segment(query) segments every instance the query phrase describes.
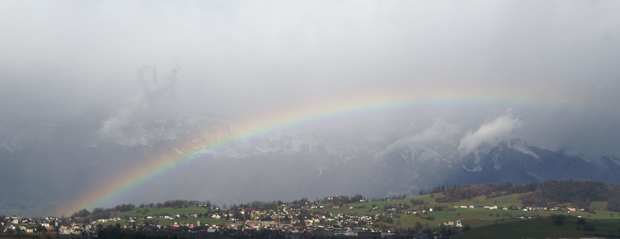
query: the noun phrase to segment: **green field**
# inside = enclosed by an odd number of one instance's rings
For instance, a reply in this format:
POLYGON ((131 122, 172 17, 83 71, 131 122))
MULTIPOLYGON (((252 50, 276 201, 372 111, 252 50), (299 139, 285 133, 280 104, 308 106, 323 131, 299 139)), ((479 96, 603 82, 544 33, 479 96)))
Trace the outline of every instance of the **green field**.
POLYGON ((124 212, 115 212, 110 215, 113 216, 117 216, 121 217, 126 216, 138 216, 143 217, 149 215, 165 215, 163 214, 171 215, 195 213, 207 213, 213 211, 208 209, 191 205, 188 205, 187 207, 172 209, 174 208, 134 208, 133 210, 124 212), (148 212, 145 211, 148 210, 148 212))
MULTIPOLYGON (((423 225, 427 225, 432 228, 437 227, 443 222, 461 220, 464 225, 468 225, 474 228, 503 224, 528 222, 533 220, 523 220, 518 217, 548 217, 555 214, 575 217, 580 216, 587 220, 596 220, 613 222, 614 217, 620 219, 617 213, 612 215, 613 212, 606 211, 607 202, 594 202, 589 206, 595 209, 596 214, 584 212, 572 212, 572 213, 556 211, 531 211, 501 210, 504 207, 508 207, 512 206, 519 207, 523 206, 519 199, 521 195, 517 194, 507 195, 488 199, 484 196, 475 197, 470 200, 464 200, 453 203, 438 203, 434 201, 443 194, 434 194, 432 198, 430 194, 421 196, 413 197, 400 200, 388 201, 343 204, 343 208, 332 208, 332 204, 322 204, 325 208, 311 210, 323 213, 329 212, 334 215, 340 214, 361 215, 368 215, 372 216, 381 213, 390 213, 384 210, 385 205, 392 205, 392 206, 408 204, 412 207, 407 210, 414 210, 438 206, 447 206, 449 210, 428 212, 424 215, 409 215, 403 214, 398 218, 394 218, 393 223, 380 222, 380 224, 405 228, 414 227, 418 221, 423 225), (424 205, 420 205, 411 206, 411 202, 412 199, 421 200, 429 204, 424 205), (493 210, 481 208, 486 205, 491 206, 496 205, 500 210, 493 210), (460 208, 454 209, 454 206, 468 206, 473 204, 475 209, 465 208, 467 209, 460 208), (429 214, 433 216, 435 220, 427 220, 429 214), (374 203, 376 210, 371 209, 374 203), (348 209, 351 205, 354 209, 348 209)), ((604 232, 607 227, 602 227, 604 232)), ((564 206, 570 206, 569 203, 564 206)), ((368 225, 365 227, 372 227, 368 225)))
POLYGON ((452 238, 461 238, 465 239, 474 238, 538 238, 591 237, 598 235, 599 237, 620 236, 620 220, 609 219, 603 220, 591 220, 585 219, 587 223, 594 226, 594 230, 590 231, 584 230, 584 225, 576 223, 578 218, 574 217, 569 219, 565 219, 562 225, 554 224, 553 219, 543 219, 523 220, 507 223, 502 223, 484 226, 476 228, 463 232, 451 237, 452 238))

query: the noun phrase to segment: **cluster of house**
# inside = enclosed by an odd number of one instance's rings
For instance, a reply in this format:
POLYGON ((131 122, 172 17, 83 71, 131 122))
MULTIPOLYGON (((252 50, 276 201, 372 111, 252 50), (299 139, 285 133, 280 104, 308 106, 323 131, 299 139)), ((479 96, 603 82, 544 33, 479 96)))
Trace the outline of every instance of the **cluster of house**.
MULTIPOLYGON (((58 224, 57 218, 53 217, 39 218, 34 219, 32 218, 23 218, 15 216, 3 216, 3 220, 0 224, 3 228, 3 232, 6 232, 10 230, 15 231, 20 231, 28 233, 45 232, 50 232, 57 228, 58 224)), ((63 227, 63 234, 64 233, 69 234, 69 227, 63 227), (67 232, 64 231, 67 228, 67 232)))
MULTIPOLYGON (((511 210, 522 211, 552 211, 569 212, 567 213, 574 212, 578 211, 583 212, 586 210, 584 209, 579 209, 571 207, 563 207, 565 208, 557 207, 550 208, 544 207, 515 207, 511 210)), ((463 226, 460 220, 455 221, 457 222, 451 221, 447 221, 442 224, 448 226, 459 227, 463 227, 463 226)), ((475 209, 474 205, 465 206, 454 206, 453 209, 475 209)), ((492 210, 499 210, 498 206, 482 206, 482 208, 492 210)), ((524 219, 534 219, 534 216, 520 216, 517 218, 524 219)), ((511 209, 503 207, 500 209, 506 211, 511 209)))
POLYGON ((95 229, 90 225, 86 225, 74 223, 70 223, 66 225, 60 225, 58 218, 54 217, 36 218, 24 218, 16 216, 3 216, 3 220, 0 224, 3 228, 3 232, 14 231, 18 231, 27 233, 31 233, 50 232, 55 231, 61 234, 76 234, 80 235, 84 232, 92 231, 95 229))
MULTIPOLYGON (((256 209, 248 208, 240 209, 237 213, 230 210, 213 212, 202 215, 194 213, 170 216, 148 216, 143 219, 156 219, 173 220, 177 218, 207 218, 218 219, 227 218, 227 225, 203 223, 199 220, 194 223, 179 222, 175 221, 168 225, 156 224, 152 226, 160 230, 178 230, 178 228, 185 228, 190 229, 201 227, 208 232, 224 229, 249 230, 258 230, 263 229, 295 232, 312 230, 326 228, 334 228, 334 224, 351 229, 355 227, 362 228, 357 225, 372 225, 377 218, 384 217, 391 217, 396 215, 391 213, 378 213, 373 216, 350 214, 325 214, 317 212, 311 212, 306 210, 324 206, 311 206, 293 209, 285 206, 277 210, 269 209, 256 209)), ((130 217, 130 222, 134 221, 138 218, 130 217)), ((94 224, 104 221, 100 220, 91 222, 94 224)))
POLYGON ((140 219, 151 219, 157 223, 139 226, 144 229, 167 231, 194 231, 215 232, 223 230, 257 230, 264 229, 294 233, 319 229, 338 230, 350 234, 354 231, 363 231, 363 227, 357 225, 372 225, 375 219, 382 217, 391 217, 397 215, 393 213, 379 213, 373 216, 361 216, 354 214, 322 214, 318 212, 308 213, 308 209, 320 206, 312 206, 292 209, 285 206, 277 210, 271 209, 267 210, 246 208, 235 212, 231 210, 220 210, 203 214, 193 213, 177 215, 149 216, 139 217, 115 217, 94 220, 87 224, 70 223, 62 226, 58 218, 50 217, 35 219, 12 216, 5 216, 2 226, 5 232, 9 230, 28 233, 47 232, 55 231, 61 234, 81 234, 85 232, 95 232, 95 225, 105 223, 127 221, 129 225, 125 223, 120 227, 129 229, 140 219), (227 219, 228 223, 224 224, 212 223, 214 224, 202 223, 199 219, 194 223, 178 222, 178 218, 198 218, 227 219), (306 216, 300 216, 304 210, 306 216), (172 220, 168 223, 161 220, 172 220), (271 220, 261 220, 267 217, 271 220))
MULTIPOLYGON (((70 223, 66 225, 59 225, 58 218, 50 217, 35 219, 5 216, 2 225, 5 230, 22 231, 28 233, 35 233, 41 231, 56 231, 61 234, 81 234, 85 232, 94 232, 96 224, 118 221, 128 221, 129 225, 125 223, 120 227, 132 229, 139 219, 150 219, 149 225, 137 225, 142 229, 158 231, 188 231, 215 232, 225 230, 258 230, 262 229, 292 233, 314 231, 318 230, 325 231, 337 231, 339 235, 347 235, 362 232, 375 232, 372 228, 364 225, 371 225, 385 219, 397 217, 401 214, 424 214, 433 211, 433 208, 410 210, 406 208, 388 208, 372 215, 364 215, 341 213, 337 215, 310 210, 325 207, 318 205, 308 205, 292 208, 283 205, 276 210, 272 209, 259 209, 245 208, 234 210, 222 210, 212 207, 213 211, 206 213, 193 213, 177 215, 172 215, 133 217, 116 217, 94 220, 87 224, 70 223), (199 219, 192 223, 178 220, 185 218, 199 218, 226 219, 227 223, 223 224, 213 223, 214 224, 202 223, 199 219), (171 220, 168 224, 163 220, 171 220)), ((510 209, 522 211, 542 211, 546 210, 576 212, 584 209, 571 208, 522 207, 510 209)), ((461 220, 443 222, 444 226, 457 227, 462 227, 461 220)), ((481 206, 477 207, 492 210, 508 210, 510 208, 494 206, 481 206)), ((454 209, 475 209, 473 205, 467 206, 454 206, 454 209)), ((379 210, 376 206, 372 210, 379 210)))
MULTIPOLYGON (((512 210, 523 211, 551 211, 570 212, 576 212, 578 211, 583 212, 586 210, 584 209, 579 209, 572 207, 555 207, 551 208, 543 207, 527 207, 523 206, 525 207, 513 207, 512 210)), ((473 209, 476 207, 473 205, 466 206, 462 205, 463 206, 453 206, 454 209, 473 209)), ((493 206, 482 206, 482 208, 492 210, 500 210, 499 206, 493 206)), ((507 207, 502 207, 501 210, 506 210, 504 211, 511 210, 511 209, 507 207)))
POLYGON ((454 221, 448 221, 444 223, 445 226, 456 227, 460 228, 463 227, 461 220, 456 220, 456 222, 454 221))

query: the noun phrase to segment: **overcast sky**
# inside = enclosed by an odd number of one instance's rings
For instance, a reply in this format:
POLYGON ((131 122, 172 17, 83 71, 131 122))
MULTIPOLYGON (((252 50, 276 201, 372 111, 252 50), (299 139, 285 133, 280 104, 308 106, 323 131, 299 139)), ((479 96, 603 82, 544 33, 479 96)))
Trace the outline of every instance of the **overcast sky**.
POLYGON ((153 80, 153 68, 160 82, 169 82, 175 93, 168 97, 187 112, 212 112, 225 115, 234 120, 313 101, 382 90, 411 89, 418 90, 466 87, 482 94, 514 91, 519 95, 574 105, 568 109, 532 109, 501 105, 498 109, 473 111, 461 110, 437 115, 422 111, 412 114, 425 119, 415 125, 419 133, 430 132, 436 127, 462 130, 456 137, 470 140, 458 148, 471 149, 480 135, 513 134, 535 144, 554 149, 565 149, 579 153, 620 155, 620 112, 618 105, 620 97, 620 1, 432 1, 272 1, 268 2, 242 1, 2 1, 0 5, 0 112, 1 116, 76 115, 95 104, 115 113, 142 87, 140 77, 153 80))

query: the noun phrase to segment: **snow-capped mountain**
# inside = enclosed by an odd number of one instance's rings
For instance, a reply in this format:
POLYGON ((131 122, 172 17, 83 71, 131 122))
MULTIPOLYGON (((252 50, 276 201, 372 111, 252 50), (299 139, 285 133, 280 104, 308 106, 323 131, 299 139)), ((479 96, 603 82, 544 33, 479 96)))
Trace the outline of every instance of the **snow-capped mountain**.
MULTIPOLYGON (((520 183, 572 177, 612 182, 619 182, 620 161, 617 157, 607 156, 597 160, 587 160, 581 157, 532 146, 520 139, 506 139, 493 144, 481 144, 466 154, 453 142, 420 143, 415 140, 403 140, 404 136, 394 134, 371 138, 358 135, 342 135, 328 130, 283 131, 255 134, 233 147, 222 149, 220 153, 202 157, 191 165, 156 178, 141 187, 141 193, 125 199, 129 203, 156 202, 176 198, 196 199, 236 203, 254 200, 289 200, 345 194, 352 195, 359 193, 369 198, 403 194, 414 195, 423 189, 440 185, 511 182, 520 183)), ((238 129, 231 127, 225 119, 213 116, 200 116, 181 114, 150 114, 146 117, 121 118, 116 114, 111 115, 102 110, 92 110, 73 118, 37 118, 0 121, 0 190, 13 193, 0 195, 0 214, 43 214, 52 208, 53 204, 39 203, 40 208, 34 211, 21 203, 42 201, 59 203, 76 196, 99 182, 106 180, 129 165, 149 164, 148 159, 161 154, 192 153, 199 155, 208 149, 209 142, 241 135, 238 129)))
POLYGON ((59 119, 41 119, 33 118, 35 119, 18 120, 0 120, 0 158, 7 160, 19 159, 24 153, 28 146, 38 145, 50 141, 54 132, 60 125, 59 119))
POLYGON ((584 178, 601 181, 606 181, 611 179, 604 174, 597 170, 595 164, 591 163, 580 157, 573 155, 568 155, 562 152, 556 152, 532 146, 527 146, 523 140, 514 139, 513 140, 505 141, 494 147, 489 147, 485 145, 481 145, 476 151, 468 154, 454 164, 454 168, 451 173, 452 177, 451 181, 459 181, 463 183, 505 182, 523 183, 537 181, 543 181, 551 179, 584 178))

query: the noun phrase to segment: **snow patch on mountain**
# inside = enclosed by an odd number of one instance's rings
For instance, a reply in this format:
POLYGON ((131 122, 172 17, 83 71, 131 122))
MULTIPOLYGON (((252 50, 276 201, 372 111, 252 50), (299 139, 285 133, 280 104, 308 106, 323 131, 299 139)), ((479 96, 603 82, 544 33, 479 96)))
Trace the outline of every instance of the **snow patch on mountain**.
POLYGON ((501 170, 502 167, 499 161, 498 155, 496 154, 493 159, 493 164, 494 162, 493 168, 497 171, 501 170))
MULTIPOLYGON (((53 133, 57 130, 60 125, 59 120, 50 118, 32 118, 30 119, 14 119, 8 120, 8 119, 0 121, 0 149, 5 150, 11 155, 22 152, 28 145, 38 145, 49 142, 52 137, 53 133)), ((8 157, 8 159, 13 159, 12 157, 8 157)))
POLYGON ((620 166, 620 159, 618 158, 613 158, 609 157, 609 161, 619 166, 620 166))
POLYGON ((537 174, 533 172, 529 171, 526 172, 526 173, 531 176, 535 178, 540 181, 544 181, 544 178, 537 174))
POLYGON ((520 145, 511 145, 513 149, 517 150, 525 154, 531 155, 536 158, 538 158, 540 157, 528 148, 524 146, 520 145))
POLYGON ((185 115, 180 114, 175 116, 167 115, 163 115, 153 119, 137 120, 118 125, 120 127, 111 128, 109 123, 115 119, 108 119, 99 133, 101 139, 126 147, 143 146, 149 146, 162 141, 189 142, 207 142, 219 136, 217 130, 223 130, 220 134, 227 132, 225 125, 221 120, 209 117, 205 117, 185 115))
POLYGON ((482 171, 482 167, 480 165, 476 165, 476 166, 470 169, 468 168, 464 165, 462 167, 466 170, 470 172, 480 172, 482 171))
POLYGON ((451 149, 450 147, 445 147, 437 146, 439 147, 425 146, 412 147, 411 152, 412 152, 411 159, 421 162, 428 161, 449 161, 449 158, 452 158, 456 151, 451 149))

